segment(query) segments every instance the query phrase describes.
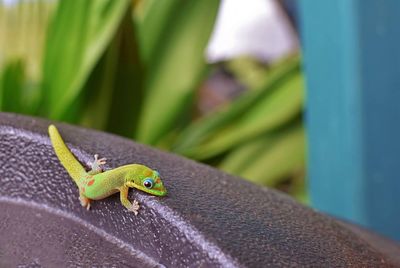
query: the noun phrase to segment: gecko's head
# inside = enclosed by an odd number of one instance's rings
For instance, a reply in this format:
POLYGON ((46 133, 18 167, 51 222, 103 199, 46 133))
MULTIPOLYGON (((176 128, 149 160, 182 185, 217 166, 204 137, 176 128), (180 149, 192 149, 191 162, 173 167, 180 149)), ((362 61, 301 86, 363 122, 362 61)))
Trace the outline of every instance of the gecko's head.
POLYGON ((153 170, 143 165, 140 170, 136 170, 133 174, 127 177, 125 182, 128 187, 135 188, 156 196, 164 196, 168 193, 162 182, 159 173, 155 170, 153 170))

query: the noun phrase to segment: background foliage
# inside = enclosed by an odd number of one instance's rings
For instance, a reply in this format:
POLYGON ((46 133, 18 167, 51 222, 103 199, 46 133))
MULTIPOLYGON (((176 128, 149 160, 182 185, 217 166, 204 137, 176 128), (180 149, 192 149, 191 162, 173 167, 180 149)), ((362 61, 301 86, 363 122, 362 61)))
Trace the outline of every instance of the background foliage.
POLYGON ((306 200, 304 181, 305 157, 304 130, 302 125, 303 91, 303 78, 300 70, 299 57, 294 55, 271 66, 265 66, 244 58, 212 66, 205 62, 204 51, 212 31, 220 2, 214 0, 194 1, 172 0, 159 1, 155 0, 138 1, 118 0, 74 1, 62 0, 57 2, 36 0, 9 6, 0 4, 0 110, 40 116, 112 132, 213 165, 226 171, 243 177, 258 184, 276 187, 288 192, 301 200, 306 200), (215 71, 222 68, 234 76, 235 83, 245 88, 239 95, 203 113, 199 113, 196 108, 201 100, 199 93, 215 71))

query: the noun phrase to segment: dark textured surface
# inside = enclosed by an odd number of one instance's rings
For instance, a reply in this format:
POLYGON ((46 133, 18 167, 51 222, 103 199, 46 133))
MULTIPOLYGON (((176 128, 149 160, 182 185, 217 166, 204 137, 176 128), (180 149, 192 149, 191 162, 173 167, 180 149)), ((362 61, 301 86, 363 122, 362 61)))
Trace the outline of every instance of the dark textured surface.
POLYGON ((0 228, 0 267, 34 266, 53 267, 73 266, 78 267, 110 267, 114 266, 121 267, 137 267, 156 266, 156 262, 145 255, 129 247, 98 229, 67 214, 60 213, 49 208, 45 209, 28 203, 15 202, 3 199, 0 203, 2 222, 0 228))
POLYGON ((142 204, 142 209, 137 217, 120 206, 118 195, 93 203, 91 212, 85 210, 79 205, 77 189, 52 152, 47 134, 48 121, 0 113, 0 264, 11 264, 53 266, 72 266, 78 263, 88 264, 115 263, 117 267, 140 267, 162 265, 173 267, 207 267, 216 266, 275 267, 304 266, 325 267, 338 266, 381 267, 395 265, 395 258, 387 254, 399 254, 397 246, 385 241, 376 246, 373 239, 368 240, 331 219, 299 204, 289 197, 272 190, 264 189, 200 164, 169 154, 157 151, 116 136, 69 126, 57 124, 62 135, 82 163, 90 162, 94 153, 109 159, 107 169, 130 163, 140 163, 158 169, 169 192, 166 198, 154 197, 134 190, 130 194, 131 199, 135 196, 142 204), (393 253, 380 249, 387 246, 395 249, 393 253))

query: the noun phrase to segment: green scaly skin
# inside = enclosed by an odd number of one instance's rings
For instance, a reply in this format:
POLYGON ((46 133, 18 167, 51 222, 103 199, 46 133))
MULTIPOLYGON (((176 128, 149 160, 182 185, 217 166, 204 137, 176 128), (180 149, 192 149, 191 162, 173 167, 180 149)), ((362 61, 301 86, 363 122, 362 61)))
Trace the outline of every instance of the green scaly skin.
POLYGON ((120 199, 123 206, 137 215, 140 207, 137 200, 130 202, 127 197, 129 188, 135 188, 156 196, 164 196, 168 193, 161 180, 158 172, 140 164, 134 164, 126 165, 110 170, 102 172, 101 165, 105 164, 105 158, 99 159, 95 154, 95 159, 92 165, 91 171, 87 172, 67 147, 57 129, 54 125, 49 125, 49 136, 55 152, 61 163, 77 185, 79 190, 81 205, 89 209, 91 200, 99 200, 109 196, 120 191, 120 199))

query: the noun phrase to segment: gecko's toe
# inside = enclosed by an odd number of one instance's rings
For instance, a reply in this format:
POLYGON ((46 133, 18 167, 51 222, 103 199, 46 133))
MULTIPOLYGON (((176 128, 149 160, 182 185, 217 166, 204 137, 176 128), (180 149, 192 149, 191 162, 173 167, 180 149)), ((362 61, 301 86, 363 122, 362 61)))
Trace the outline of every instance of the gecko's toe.
POLYGON ((131 205, 129 209, 129 211, 133 212, 136 216, 138 213, 138 211, 140 208, 139 202, 136 200, 134 200, 131 205))
POLYGON ((100 158, 102 159, 98 159, 97 161, 99 165, 103 165, 106 164, 106 160, 108 159, 104 158, 100 158))
POLYGON ((92 164, 92 168, 94 166, 96 167, 101 165, 105 165, 106 164, 106 160, 108 159, 104 158, 100 158, 99 160, 99 155, 97 154, 94 155, 94 160, 92 164))
POLYGON ((90 209, 90 199, 87 198, 83 196, 80 196, 79 198, 81 206, 82 206, 88 210, 90 209))

